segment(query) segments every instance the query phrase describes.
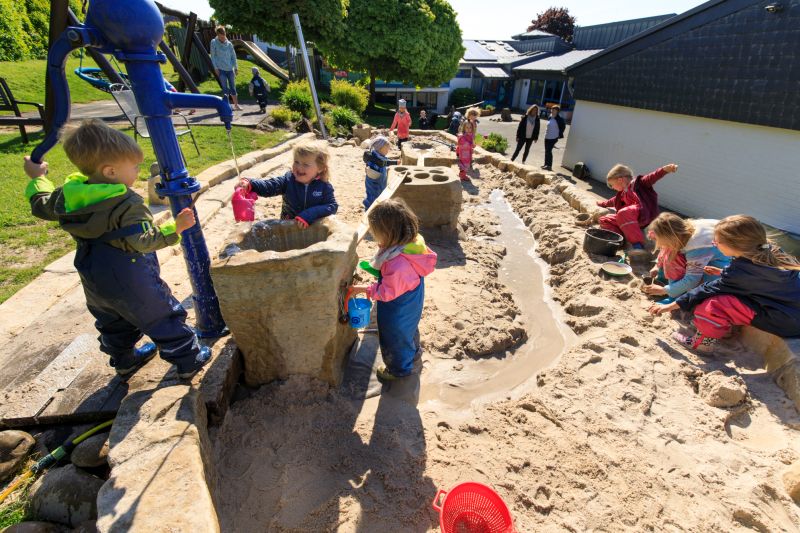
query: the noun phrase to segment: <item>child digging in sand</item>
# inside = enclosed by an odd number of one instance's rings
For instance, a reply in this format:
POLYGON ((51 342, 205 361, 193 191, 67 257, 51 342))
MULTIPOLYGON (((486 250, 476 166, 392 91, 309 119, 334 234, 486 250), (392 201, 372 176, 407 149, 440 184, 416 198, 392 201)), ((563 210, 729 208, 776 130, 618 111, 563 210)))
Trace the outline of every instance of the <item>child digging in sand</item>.
POLYGON ((163 359, 177 366, 178 376, 182 379, 192 378, 210 358, 210 348, 199 345, 195 333, 185 322, 187 314, 160 276, 160 267, 155 251, 180 242, 182 232, 195 225, 195 212, 190 208, 183 209, 172 222, 155 227, 152 215, 141 197, 130 189, 138 177, 138 168, 143 158, 142 151, 133 139, 94 118, 74 127, 67 126, 60 136, 68 159, 81 171, 67 176, 62 187, 55 187, 46 177, 47 163, 36 164, 25 156, 24 170, 31 179, 25 193, 35 217, 55 221, 76 240, 77 248, 74 263, 82 283, 88 309, 95 319, 95 326, 99 332, 100 350, 110 356, 110 364, 121 377, 131 374, 155 356, 157 348, 163 359), (134 349, 143 334, 155 341, 134 349))
POLYGON ((654 188, 655 183, 667 174, 676 172, 678 168, 676 164, 670 163, 646 175, 633 177, 633 172, 630 167, 622 164, 615 165, 609 172, 607 176, 607 185, 617 192, 615 196, 607 200, 595 202, 600 207, 615 207, 616 213, 603 216, 599 219, 600 227, 607 230, 622 234, 633 249, 632 254, 646 255, 644 248, 645 241, 642 229, 651 223, 658 214, 658 195, 654 188))
POLYGON ((643 291, 650 295, 657 296, 666 295, 671 301, 702 283, 712 281, 719 277, 703 272, 706 266, 716 267, 721 269, 727 267, 731 261, 714 244, 714 228, 718 221, 710 219, 684 219, 673 213, 661 213, 648 227, 648 237, 654 241, 658 252, 656 267, 649 273, 654 279, 664 283, 644 286, 643 291))
POLYGON ((691 336, 677 332, 672 336, 682 344, 701 353, 713 353, 717 340, 728 334, 734 325, 750 325, 773 334, 785 337, 800 336, 800 262, 768 240, 764 227, 753 217, 735 214, 722 220, 715 226, 715 244, 723 254, 733 257, 730 266, 721 271, 713 267, 706 267, 706 272, 717 275, 721 274, 721 278, 698 287, 669 304, 656 304, 649 309, 653 315, 678 309, 693 311, 696 330, 691 336))
POLYGON ((398 160, 391 160, 386 157, 391 147, 389 140, 384 136, 380 135, 371 141, 370 147, 364 154, 363 158, 366 165, 365 189, 366 195, 362 203, 366 212, 370 207, 387 186, 387 167, 398 164, 398 160))
POLYGON ((302 228, 306 228, 320 218, 335 214, 338 210, 333 187, 330 183, 329 153, 326 145, 319 141, 297 144, 293 150, 293 160, 292 170, 281 176, 269 179, 258 179, 242 178, 238 184, 247 194, 251 191, 262 197, 282 196, 282 207, 280 216, 281 220, 294 220, 302 228))
POLYGON ((377 369, 378 378, 383 381, 390 381, 410 375, 414 370, 415 362, 421 358, 418 327, 424 305, 424 277, 432 273, 436 265, 437 255, 427 247, 423 238, 418 232, 419 227, 417 218, 403 201, 387 200, 374 206, 368 217, 370 230, 380 249, 370 263, 371 268, 380 273, 378 282, 368 285, 356 285, 352 287, 352 294, 365 293, 370 299, 377 300, 377 318, 381 353, 385 366, 377 369))

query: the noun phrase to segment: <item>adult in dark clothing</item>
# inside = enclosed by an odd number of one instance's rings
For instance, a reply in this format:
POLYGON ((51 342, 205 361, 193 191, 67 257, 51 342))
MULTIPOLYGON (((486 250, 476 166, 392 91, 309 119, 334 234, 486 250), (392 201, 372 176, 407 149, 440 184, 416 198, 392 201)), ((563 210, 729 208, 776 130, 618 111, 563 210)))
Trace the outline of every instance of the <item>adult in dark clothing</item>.
POLYGON ((517 145, 511 160, 514 161, 524 145, 525 149, 523 154, 522 161, 524 164, 531 148, 531 144, 538 141, 540 126, 540 120, 538 117, 539 110, 537 105, 530 106, 525 115, 522 117, 518 126, 516 135, 517 145))
POLYGON ((544 144, 545 152, 544 164, 541 169, 552 170, 552 159, 553 161, 552 151, 558 140, 564 137, 565 123, 564 119, 559 116, 560 107, 556 105, 550 108, 551 115, 546 128, 544 144))

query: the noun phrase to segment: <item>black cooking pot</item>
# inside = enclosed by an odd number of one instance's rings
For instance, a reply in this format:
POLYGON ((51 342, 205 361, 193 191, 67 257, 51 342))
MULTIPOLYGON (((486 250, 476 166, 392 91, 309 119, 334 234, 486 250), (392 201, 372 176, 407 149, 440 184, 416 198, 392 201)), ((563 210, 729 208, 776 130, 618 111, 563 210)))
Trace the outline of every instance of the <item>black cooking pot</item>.
POLYGON ((582 248, 588 253, 612 257, 616 255, 617 251, 621 249, 623 245, 623 236, 614 232, 597 228, 591 228, 586 230, 582 248))

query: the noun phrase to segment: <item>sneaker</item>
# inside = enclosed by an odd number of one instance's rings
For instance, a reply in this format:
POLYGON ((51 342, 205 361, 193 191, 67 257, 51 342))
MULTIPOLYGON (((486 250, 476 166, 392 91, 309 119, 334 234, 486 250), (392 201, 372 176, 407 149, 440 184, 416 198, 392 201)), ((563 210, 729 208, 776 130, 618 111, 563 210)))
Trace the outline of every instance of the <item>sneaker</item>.
POLYGON ((130 375, 143 366, 152 359, 153 359, 157 352, 157 347, 152 341, 144 344, 140 347, 135 349, 134 352, 135 363, 127 367, 115 367, 116 374, 122 377, 130 375))
POLYGON ((394 381, 400 378, 389 372, 387 368, 382 366, 376 370, 376 376, 380 382, 385 383, 394 381))
POLYGON ((696 352, 706 354, 711 354, 715 351, 717 340, 713 338, 702 335, 698 330, 692 335, 686 335, 679 332, 675 332, 672 334, 672 338, 684 346, 696 352))
POLYGON ((543 165, 542 167, 541 165, 541 169, 551 171, 552 169, 552 167, 547 165, 543 165))
POLYGON ((178 377, 181 379, 188 380, 194 377, 199 371, 210 359, 212 354, 211 349, 207 346, 200 346, 200 350, 196 356, 192 366, 185 370, 178 369, 178 377))

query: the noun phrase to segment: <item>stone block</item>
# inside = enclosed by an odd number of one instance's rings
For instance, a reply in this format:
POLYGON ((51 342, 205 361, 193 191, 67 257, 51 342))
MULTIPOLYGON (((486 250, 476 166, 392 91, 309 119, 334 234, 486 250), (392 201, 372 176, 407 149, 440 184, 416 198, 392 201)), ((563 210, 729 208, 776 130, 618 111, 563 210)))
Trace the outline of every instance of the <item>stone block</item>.
POLYGON ((361 124, 359 125, 353 126, 352 131, 353 136, 358 139, 358 142, 361 143, 370 138, 372 134, 372 127, 367 124, 361 124))
POLYGON ((764 366, 776 383, 794 403, 797 410, 800 411, 800 339, 785 339, 750 326, 745 326, 742 330, 740 338, 746 347, 762 356, 764 362, 764 366))
POLYGON ((187 385, 176 385, 153 390, 141 391, 128 395, 121 405, 109 437, 110 447, 109 462, 112 467, 111 475, 102 487, 97 498, 98 519, 97 527, 100 532, 150 533, 156 531, 184 531, 217 533, 219 529, 215 508, 208 485, 214 477, 208 454, 210 450, 206 426, 207 415, 201 396, 197 390, 187 385))
POLYGON ((308 375, 337 386, 341 382, 346 355, 355 338, 355 330, 339 322, 339 303, 356 267, 356 230, 327 216, 303 231, 292 221, 263 221, 245 225, 229 238, 229 243, 211 266, 211 273, 223 315, 243 356, 244 376, 247 385, 258 385, 297 374, 308 375))
POLYGON ((460 181, 456 175, 450 168, 442 167, 414 167, 399 166, 391 168, 390 172, 398 172, 407 174, 394 197, 402 198, 416 214, 422 228, 434 228, 449 231, 457 231, 458 225, 458 219, 462 204, 462 187, 460 181))
POLYGON ((448 146, 439 142, 431 141, 424 138, 414 139, 403 144, 401 155, 401 164, 408 166, 443 167, 448 167, 457 164, 457 158, 455 152, 451 150, 448 146))
POLYGON ((0 482, 12 476, 27 456, 35 441, 33 437, 24 431, 10 430, 0 432, 0 482))

